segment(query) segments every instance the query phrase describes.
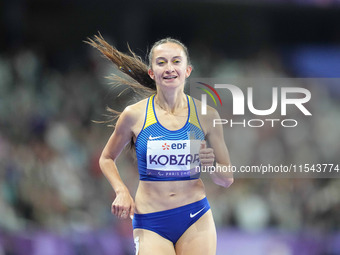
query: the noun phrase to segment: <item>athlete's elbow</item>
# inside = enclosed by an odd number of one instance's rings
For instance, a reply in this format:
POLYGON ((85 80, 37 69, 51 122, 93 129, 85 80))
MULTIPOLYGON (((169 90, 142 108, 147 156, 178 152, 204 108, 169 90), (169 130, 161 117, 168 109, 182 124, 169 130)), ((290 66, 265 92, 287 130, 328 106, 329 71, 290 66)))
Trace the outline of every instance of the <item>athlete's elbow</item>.
POLYGON ((226 188, 230 187, 233 183, 234 182, 234 178, 232 177, 228 178, 228 179, 224 181, 224 187, 226 188))
POLYGON ((232 177, 228 177, 220 178, 213 176, 212 177, 214 178, 212 178, 215 184, 216 184, 225 188, 226 188, 230 187, 233 182, 234 182, 234 178, 232 177))
POLYGON ((105 158, 101 156, 99 159, 99 161, 98 161, 100 169, 103 171, 105 164, 106 166, 106 160, 107 162, 106 158, 105 158))
POLYGON ((223 180, 220 180, 219 184, 218 182, 217 184, 225 188, 226 188, 230 187, 233 182, 234 182, 234 178, 230 177, 232 178, 227 178, 223 180))
POLYGON ((100 157, 98 162, 99 164, 100 169, 103 171, 106 167, 109 163, 110 165, 110 161, 113 161, 113 159, 104 153, 102 153, 100 157))

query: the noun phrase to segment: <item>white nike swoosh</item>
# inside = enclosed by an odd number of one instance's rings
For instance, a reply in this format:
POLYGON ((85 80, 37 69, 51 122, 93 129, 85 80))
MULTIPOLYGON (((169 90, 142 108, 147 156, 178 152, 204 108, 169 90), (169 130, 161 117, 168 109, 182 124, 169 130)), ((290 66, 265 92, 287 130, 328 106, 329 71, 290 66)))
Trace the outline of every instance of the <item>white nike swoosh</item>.
POLYGON ((150 134, 149 139, 150 140, 152 140, 163 137, 165 136, 152 137, 150 134))
POLYGON ((206 208, 204 206, 202 209, 195 213, 194 214, 190 213, 190 218, 192 218, 196 216, 198 214, 206 208))

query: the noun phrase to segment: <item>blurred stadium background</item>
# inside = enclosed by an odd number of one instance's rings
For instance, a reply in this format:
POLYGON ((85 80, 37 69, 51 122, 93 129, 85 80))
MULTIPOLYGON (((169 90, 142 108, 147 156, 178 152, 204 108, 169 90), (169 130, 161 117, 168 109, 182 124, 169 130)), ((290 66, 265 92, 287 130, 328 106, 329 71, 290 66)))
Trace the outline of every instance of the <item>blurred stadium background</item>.
MULTIPOLYGON (((99 155, 112 129, 101 124, 95 124, 91 120, 103 120, 106 106, 123 109, 131 95, 116 98, 118 92, 109 87, 104 77, 114 71, 111 64, 83 41, 99 32, 111 43, 123 51, 127 50, 126 42, 138 54, 145 58, 148 48, 156 40, 169 35, 181 39, 189 48, 194 66, 193 77, 286 77, 290 78, 305 77, 340 78, 340 6, 337 0, 285 0, 148 1, 28 0, 1 0, 0 5, 0 194, 0 255, 122 255, 135 254, 130 221, 118 221, 110 214, 110 206, 114 196, 111 187, 101 173, 98 164, 99 155)), ((239 179, 227 190, 220 188, 205 176, 205 184, 218 229, 218 255, 242 254, 263 255, 340 255, 340 179, 239 179)), ((236 128, 226 133, 232 161, 245 162, 250 165, 276 153, 283 153, 279 159, 285 162, 296 162, 313 159, 319 163, 339 163, 340 153, 339 131, 340 85, 329 84, 318 88, 316 102, 323 106, 321 114, 314 116, 309 129, 301 131, 298 136, 291 138, 272 132, 255 132, 241 138, 236 128)), ((118 161, 123 179, 134 194, 138 180, 137 172, 127 152, 118 161)))

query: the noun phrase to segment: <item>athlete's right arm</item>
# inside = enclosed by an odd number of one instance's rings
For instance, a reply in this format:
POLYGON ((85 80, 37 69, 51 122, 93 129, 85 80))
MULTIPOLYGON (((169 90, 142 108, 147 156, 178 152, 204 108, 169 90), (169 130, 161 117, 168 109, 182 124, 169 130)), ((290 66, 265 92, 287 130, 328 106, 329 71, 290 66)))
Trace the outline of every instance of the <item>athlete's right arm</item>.
POLYGON ((123 182, 119 174, 115 161, 124 148, 131 140, 134 134, 131 127, 136 123, 137 119, 135 112, 129 106, 122 112, 118 120, 114 131, 108 141, 102 152, 99 162, 100 167, 103 173, 110 183, 116 193, 116 197, 112 204, 111 210, 113 214, 120 218, 126 218, 130 215, 131 218, 134 213, 134 202, 127 187, 123 182))

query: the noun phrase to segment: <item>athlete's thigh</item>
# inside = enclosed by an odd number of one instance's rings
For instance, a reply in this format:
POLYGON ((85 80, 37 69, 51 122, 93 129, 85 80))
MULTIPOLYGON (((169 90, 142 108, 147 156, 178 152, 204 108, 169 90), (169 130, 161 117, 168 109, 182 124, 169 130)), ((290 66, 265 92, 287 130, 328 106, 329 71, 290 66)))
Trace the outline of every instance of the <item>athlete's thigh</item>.
POLYGON ((209 210, 197 221, 187 229, 177 242, 175 247, 176 251, 176 255, 216 255, 216 244, 217 240, 216 233, 216 229, 211 210, 209 210))
POLYGON ((155 232, 143 229, 134 229, 133 233, 135 242, 136 250, 136 255, 149 255, 153 254, 162 255, 174 255, 176 254, 174 248, 173 243, 170 241, 164 238, 156 233, 155 232))

